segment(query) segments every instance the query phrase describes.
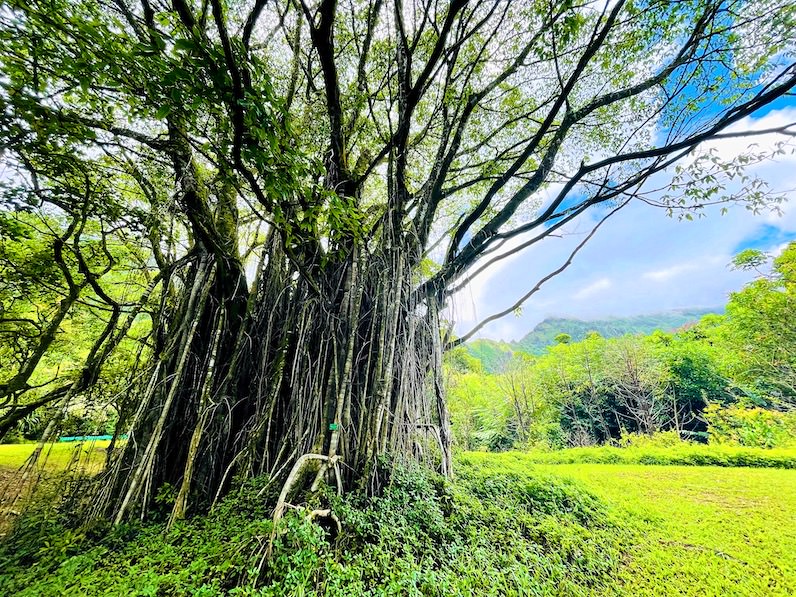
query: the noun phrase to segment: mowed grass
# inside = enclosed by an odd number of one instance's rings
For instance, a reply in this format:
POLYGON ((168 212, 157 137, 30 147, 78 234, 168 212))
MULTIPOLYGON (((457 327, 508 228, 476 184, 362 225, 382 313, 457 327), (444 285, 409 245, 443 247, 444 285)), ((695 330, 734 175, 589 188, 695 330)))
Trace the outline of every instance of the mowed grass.
POLYGON ((49 444, 45 445, 35 468, 27 466, 31 455, 36 447, 36 443, 14 444, 0 444, 0 538, 7 532, 30 489, 37 483, 48 483, 50 479, 57 479, 60 474, 68 470, 80 473, 93 474, 100 471, 105 461, 109 441, 88 441, 86 442, 69 442, 49 444))
POLYGON ((571 464, 545 465, 533 464, 531 456, 520 454, 470 454, 461 456, 462 462, 487 471, 533 474, 543 472, 578 481, 607 503, 616 507, 631 531, 625 541, 623 566, 614 588, 621 595, 776 596, 796 596, 796 470, 684 466, 654 466, 615 464, 571 464))
MULTIPOLYGON (((82 468, 92 469, 101 466, 104 460, 110 441, 87 441, 85 442, 64 442, 45 445, 40 458, 44 463, 45 468, 51 470, 65 469, 73 462, 78 462, 82 468)), ((36 447, 36 443, 24 443, 22 444, 0 444, 0 469, 8 472, 21 469, 36 447)))

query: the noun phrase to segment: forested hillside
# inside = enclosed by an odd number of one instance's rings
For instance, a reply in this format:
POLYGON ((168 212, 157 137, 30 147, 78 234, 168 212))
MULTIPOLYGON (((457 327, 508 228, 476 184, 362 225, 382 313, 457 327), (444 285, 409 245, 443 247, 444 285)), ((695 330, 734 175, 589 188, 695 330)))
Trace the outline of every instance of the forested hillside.
POLYGON ((577 342, 583 340, 591 332, 595 332, 606 339, 626 335, 650 334, 655 331, 672 332, 685 325, 695 323, 705 315, 712 313, 720 313, 722 308, 678 310, 628 317, 615 317, 598 320, 584 320, 561 318, 548 318, 536 325, 533 330, 518 340, 511 343, 516 348, 530 354, 538 355, 543 353, 547 347, 557 343, 557 339, 562 334, 568 335, 571 341, 577 342))
POLYGON ((654 331, 672 332, 685 325, 696 323, 700 318, 709 313, 720 313, 722 308, 706 309, 679 310, 629 317, 618 317, 600 320, 585 320, 561 318, 548 318, 536 325, 534 329, 517 341, 498 341, 482 338, 471 340, 464 345, 471 356, 479 360, 484 371, 488 373, 497 373, 503 371, 515 352, 522 352, 533 355, 543 354, 546 349, 562 340, 565 335, 567 341, 581 341, 591 332, 595 332, 606 339, 626 335, 650 334, 654 331))

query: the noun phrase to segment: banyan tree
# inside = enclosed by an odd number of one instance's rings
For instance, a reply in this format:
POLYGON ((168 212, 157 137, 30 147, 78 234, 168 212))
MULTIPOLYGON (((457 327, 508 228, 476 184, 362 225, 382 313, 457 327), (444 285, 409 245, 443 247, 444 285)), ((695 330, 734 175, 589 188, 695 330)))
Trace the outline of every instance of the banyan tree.
MULTIPOLYGON (((452 336, 446 309, 453 294, 491 264, 539 243, 576 222, 592 222, 593 229, 551 276, 563 270, 603 220, 631 201, 644 200, 684 214, 721 201, 761 209, 775 199, 753 178, 736 188, 725 184, 743 165, 767 157, 750 150, 728 164, 700 150, 706 142, 761 133, 737 125, 791 93, 796 80, 794 7, 790 1, 691 0, 593 1, 279 0, 6 0, 1 11, 0 137, 4 154, 2 225, 6 235, 33 221, 48 240, 41 249, 48 273, 27 282, 47 285, 50 304, 40 304, 35 322, 13 316, 18 295, 3 294, 2 333, 22 347, 4 362, 0 387, 0 434, 43 407, 52 416, 44 440, 52 438, 70 404, 110 388, 119 404, 119 436, 93 500, 95 513, 116 520, 145 515, 164 486, 174 489, 173 519, 206 508, 238 478, 265 474, 279 487, 301 483, 377 489, 381 458, 416 459, 451 475, 451 442, 441 369, 444 350, 464 339, 452 336), (36 374, 58 338, 70 333, 91 339, 78 366, 35 384, 36 374), (675 181, 665 193, 650 188, 649 177, 676 172, 675 181), (121 368, 114 358, 124 346, 128 356, 121 368)), ((795 129, 785 126, 765 132, 791 137, 795 129)))

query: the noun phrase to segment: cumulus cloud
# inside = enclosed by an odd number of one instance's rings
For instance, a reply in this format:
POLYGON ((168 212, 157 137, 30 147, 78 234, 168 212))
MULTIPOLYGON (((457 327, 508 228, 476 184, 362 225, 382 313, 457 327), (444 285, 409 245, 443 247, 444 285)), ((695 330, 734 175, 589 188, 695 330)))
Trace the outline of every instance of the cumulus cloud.
POLYGON ((642 278, 646 280, 659 281, 665 281, 675 277, 679 274, 686 272, 695 267, 694 264, 681 264, 659 270, 646 272, 642 274, 642 278))
POLYGON ((663 282, 670 283, 679 279, 683 279, 688 274, 714 268, 723 264, 723 257, 718 257, 714 256, 706 258, 699 262, 691 260, 684 263, 679 263, 660 269, 645 272, 641 274, 642 280, 660 283, 663 282))

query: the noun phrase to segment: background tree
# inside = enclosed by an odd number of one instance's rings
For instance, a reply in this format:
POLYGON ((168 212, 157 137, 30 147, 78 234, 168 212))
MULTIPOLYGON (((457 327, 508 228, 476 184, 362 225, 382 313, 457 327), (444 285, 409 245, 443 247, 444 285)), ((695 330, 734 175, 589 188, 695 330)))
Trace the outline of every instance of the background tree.
POLYGON ((791 410, 796 407, 796 330, 793 323, 796 312, 796 243, 790 243, 770 264, 770 271, 763 273, 769 261, 769 257, 758 251, 748 250, 740 253, 734 260, 735 267, 758 270, 761 276, 740 291, 732 294, 728 303, 725 318, 718 327, 714 328, 709 336, 729 357, 725 361, 726 370, 756 403, 782 410, 791 410))
MULTIPOLYGON (((715 409, 735 405, 739 397, 738 384, 721 373, 722 350, 708 344, 697 326, 672 334, 657 331, 647 336, 635 335, 605 338, 593 331, 583 341, 550 345, 544 355, 533 358, 518 352, 508 371, 486 376, 475 366, 452 374, 450 398, 457 442, 471 449, 487 447, 491 449, 526 448, 558 448, 564 445, 579 446, 621 441, 628 434, 652 435, 660 431, 677 431, 670 437, 703 441, 708 439, 706 412, 709 406, 715 409), (500 442, 478 441, 480 436, 502 438, 500 442)), ((723 410, 712 417, 717 422, 723 414, 723 410)))
MULTIPOLYGON (((3 77, 0 134, 19 187, 47 190, 36 198, 37 209, 81 214, 96 181, 118 198, 119 218, 135 215, 156 290, 140 292, 135 308, 152 312, 148 359, 130 396, 136 407, 125 422, 131 436, 107 472, 96 500, 96 512, 120 521, 134 512, 147 513, 160 486, 177 487, 172 519, 209 505, 237 475, 267 474, 292 486, 308 461, 319 464, 316 480, 378 488, 377 461, 384 454, 433 459, 450 474, 450 434, 441 378, 442 333, 439 313, 452 293, 491 264, 541 241, 591 210, 600 210, 602 222, 632 199, 654 202, 670 210, 695 210, 716 202, 742 202, 757 210, 773 199, 753 181, 737 193, 723 194, 725 181, 739 166, 692 154, 704 141, 754 135, 727 129, 787 93, 796 84, 796 66, 787 60, 795 35, 792 2, 661 1, 612 3, 371 1, 268 2, 123 0, 11 1, 0 17, 3 77), (678 183, 663 198, 644 186, 649 177, 687 159, 678 183), (64 206, 50 201, 64 176, 55 166, 68 162, 74 173, 64 206)), ((561 265, 506 311, 510 312, 570 263, 596 227, 561 265)), ((107 338, 124 337, 125 327, 114 322, 107 338)), ((108 217, 96 208, 85 213, 97 222, 108 217)))
POLYGON ((606 390, 611 404, 610 409, 614 413, 620 429, 628 429, 648 434, 675 425, 674 414, 676 410, 666 395, 663 368, 656 357, 643 342, 642 338, 624 337, 609 342, 606 348, 605 365, 606 390))
POLYGON ((659 333, 653 334, 650 340, 660 368, 666 396, 669 401, 669 419, 671 428, 677 430, 682 439, 703 440, 707 437, 707 423, 704 417, 705 410, 711 405, 726 405, 736 401, 736 384, 722 373, 720 364, 721 356, 719 351, 705 342, 702 336, 694 330, 686 329, 672 335, 659 333))
MULTIPOLYGON (((66 194, 73 181, 68 181, 62 188, 36 189, 16 211, 2 213, 3 236, 0 240, 0 273, 6 283, 0 293, 0 336, 4 341, 0 351, 0 370, 3 382, 0 386, 0 439, 39 409, 46 406, 58 420, 72 400, 80 397, 84 407, 87 398, 107 405, 112 395, 122 392, 127 374, 113 371, 118 377, 100 374, 103 368, 108 372, 114 362, 134 363, 140 348, 126 334, 144 323, 135 321, 141 310, 137 285, 146 283, 139 274, 141 254, 128 245, 128 234, 121 229, 127 225, 107 218, 108 213, 90 215, 93 205, 66 194), (46 203, 64 206, 56 212, 31 208, 39 197, 51 191, 46 203)), ((102 190, 94 197, 94 182, 86 178, 85 196, 94 201, 106 201, 104 208, 111 211, 113 203, 102 190)))

